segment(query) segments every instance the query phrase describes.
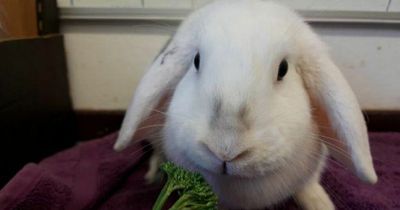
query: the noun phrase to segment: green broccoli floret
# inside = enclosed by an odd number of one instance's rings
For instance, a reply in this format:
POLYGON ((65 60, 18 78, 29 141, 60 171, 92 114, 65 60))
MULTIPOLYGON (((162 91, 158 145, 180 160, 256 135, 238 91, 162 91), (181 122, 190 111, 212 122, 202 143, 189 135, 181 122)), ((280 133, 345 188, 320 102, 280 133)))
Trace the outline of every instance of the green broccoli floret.
POLYGON ((211 188, 202 177, 200 174, 188 171, 182 168, 177 166, 170 162, 162 164, 161 168, 167 175, 168 178, 166 183, 162 189, 153 207, 153 210, 162 210, 163 207, 168 198, 172 193, 176 191, 180 197, 178 199, 169 210, 217 210, 217 197, 211 189, 211 188))

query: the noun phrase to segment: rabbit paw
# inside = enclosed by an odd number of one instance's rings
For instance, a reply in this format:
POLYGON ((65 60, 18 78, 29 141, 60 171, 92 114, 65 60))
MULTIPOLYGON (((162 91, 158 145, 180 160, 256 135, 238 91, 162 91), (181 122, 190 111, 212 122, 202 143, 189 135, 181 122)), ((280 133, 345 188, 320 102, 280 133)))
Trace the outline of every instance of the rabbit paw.
POLYGON ((147 184, 151 184, 158 180, 161 176, 160 175, 159 167, 162 161, 161 155, 157 153, 153 153, 151 157, 150 158, 149 164, 149 168, 144 177, 146 181, 147 184))
POLYGON ((317 182, 312 182, 304 187, 303 189, 296 193, 294 197, 298 204, 305 210, 333 210, 336 208, 335 207, 328 195, 321 185, 317 182))

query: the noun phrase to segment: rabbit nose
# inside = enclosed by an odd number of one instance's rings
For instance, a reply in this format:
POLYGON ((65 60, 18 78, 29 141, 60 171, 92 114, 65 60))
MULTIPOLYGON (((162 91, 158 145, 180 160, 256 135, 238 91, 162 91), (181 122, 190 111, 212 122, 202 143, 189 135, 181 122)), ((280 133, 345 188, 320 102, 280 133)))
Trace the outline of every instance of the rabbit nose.
POLYGON ((209 152, 222 161, 223 161, 223 163, 237 161, 243 159, 248 156, 251 152, 250 149, 238 150, 240 151, 234 152, 234 151, 215 149, 217 148, 213 147, 206 143, 203 143, 203 145, 208 152, 209 152))

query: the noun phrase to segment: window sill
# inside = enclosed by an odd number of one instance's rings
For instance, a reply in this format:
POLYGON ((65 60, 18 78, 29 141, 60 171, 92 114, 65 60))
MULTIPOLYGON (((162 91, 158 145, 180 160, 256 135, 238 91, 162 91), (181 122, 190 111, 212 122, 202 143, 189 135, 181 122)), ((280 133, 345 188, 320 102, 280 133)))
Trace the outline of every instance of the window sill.
MULTIPOLYGON (((188 9, 164 9, 142 8, 111 8, 65 7, 60 7, 60 18, 63 20, 156 20, 179 21, 183 20, 192 10, 188 9)), ((375 23, 396 24, 400 24, 400 12, 371 12, 349 11, 321 11, 299 10, 298 12, 304 17, 307 22, 313 22, 354 23, 375 23)))

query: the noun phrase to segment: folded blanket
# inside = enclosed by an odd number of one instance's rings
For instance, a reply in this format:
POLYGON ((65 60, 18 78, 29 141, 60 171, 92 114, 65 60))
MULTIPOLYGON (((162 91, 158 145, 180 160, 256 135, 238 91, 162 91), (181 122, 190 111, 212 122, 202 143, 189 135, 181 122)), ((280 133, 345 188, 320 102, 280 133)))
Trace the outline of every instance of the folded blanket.
MULTIPOLYGON (((0 192, 0 210, 34 210, 38 209, 61 210, 100 209, 125 210, 146 210, 151 208, 161 188, 161 184, 146 185, 143 176, 147 169, 147 161, 150 148, 147 144, 137 143, 122 153, 117 153, 112 150, 112 146, 116 138, 116 133, 104 137, 80 144, 72 148, 50 157, 37 164, 27 164, 0 192)), ((337 209, 383 210, 388 209, 400 209, 400 144, 400 133, 370 133, 371 145, 375 165, 380 181, 374 186, 363 184, 349 172, 331 161, 322 179, 322 183, 335 203, 337 209)), ((273 209, 299 209, 292 200, 273 209)))

